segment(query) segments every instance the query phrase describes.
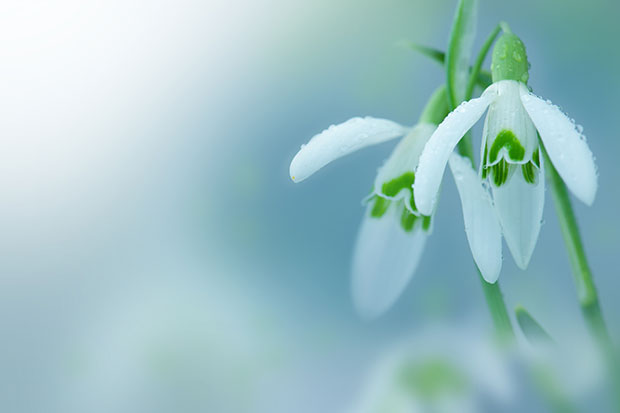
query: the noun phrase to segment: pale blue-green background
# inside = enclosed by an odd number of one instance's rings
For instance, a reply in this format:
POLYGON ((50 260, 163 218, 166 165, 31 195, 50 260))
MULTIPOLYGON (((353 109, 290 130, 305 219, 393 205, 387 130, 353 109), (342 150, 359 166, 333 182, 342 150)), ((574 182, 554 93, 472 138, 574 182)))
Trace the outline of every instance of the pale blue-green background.
MULTIPOLYGON (((349 296, 349 268, 352 245, 363 210, 360 203, 393 144, 368 149, 330 165, 302 184, 291 183, 287 166, 301 144, 328 126, 358 115, 374 115, 413 125, 430 92, 444 79, 439 67, 398 43, 407 39, 444 49, 456 1, 170 1, 105 2, 58 1, 54 6, 34 1, 3 5, 0 20, 5 65, 0 69, 1 96, 0 213, 2 256, 0 263, 0 405, 4 411, 67 411, 336 412, 352 404, 372 364, 394 343, 430 325, 474 324, 482 329, 492 328, 465 239, 459 202, 451 177, 444 186, 433 233, 414 279, 393 309, 379 320, 364 324, 354 313, 349 296)), ((506 20, 526 44, 531 64, 530 83, 537 94, 552 100, 583 125, 599 169, 599 190, 594 207, 575 206, 608 324, 616 338, 620 333, 617 257, 620 252, 618 138, 620 5, 612 0, 481 2, 477 46, 499 20, 506 20)), ((528 272, 519 271, 506 251, 501 281, 509 308, 523 303, 560 342, 585 333, 576 301, 567 257, 548 193, 544 225, 528 272)))

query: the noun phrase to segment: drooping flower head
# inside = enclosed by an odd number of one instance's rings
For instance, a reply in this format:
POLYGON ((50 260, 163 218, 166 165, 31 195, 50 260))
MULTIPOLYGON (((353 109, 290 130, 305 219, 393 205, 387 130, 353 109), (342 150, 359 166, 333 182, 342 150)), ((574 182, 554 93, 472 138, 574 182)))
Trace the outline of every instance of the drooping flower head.
POLYGON ((414 273, 422 255, 427 236, 431 231, 433 210, 422 215, 417 208, 412 189, 420 155, 428 140, 435 130, 437 125, 448 112, 445 87, 441 87, 431 98, 419 121, 415 126, 408 128, 388 120, 368 117, 351 119, 341 124, 332 126, 312 138, 296 155, 290 164, 290 174, 293 181, 300 182, 334 160, 365 147, 381 143, 405 135, 379 170, 375 179, 372 192, 366 199, 366 212, 358 234, 353 256, 351 285, 353 300, 359 313, 366 318, 376 317, 388 309, 402 292, 414 273))
POLYGON ((447 116, 429 140, 421 156, 414 191, 418 209, 423 214, 433 210, 445 167, 457 143, 489 108, 485 122, 481 146, 480 178, 489 184, 504 237, 515 261, 520 268, 527 268, 540 231, 544 201, 544 166, 543 145, 549 158, 568 187, 580 200, 589 205, 594 201, 597 185, 596 170, 592 154, 587 145, 581 129, 556 106, 534 95, 527 86, 529 65, 524 44, 516 35, 509 32, 501 36, 494 47, 492 65, 493 84, 486 89, 480 97, 463 103, 447 116))

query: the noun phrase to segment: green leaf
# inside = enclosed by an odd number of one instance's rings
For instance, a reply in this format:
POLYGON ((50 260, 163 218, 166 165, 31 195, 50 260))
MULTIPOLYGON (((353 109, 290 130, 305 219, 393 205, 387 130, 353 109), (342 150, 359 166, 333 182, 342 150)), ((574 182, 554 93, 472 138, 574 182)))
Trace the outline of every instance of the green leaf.
POLYGON ((445 52, 441 51, 441 50, 425 46, 412 42, 404 42, 404 45, 408 48, 421 54, 427 57, 443 66, 445 61, 445 52))
POLYGON ((530 344, 535 345, 547 345, 553 343, 553 339, 551 337, 529 313, 523 306, 517 306, 515 310, 516 319, 523 333, 530 344))
POLYGON ((452 27, 448 48, 446 55, 446 68, 448 95, 451 109, 453 109, 461 103, 465 98, 469 75, 469 65, 476 28, 478 0, 459 0, 457 9, 452 27))
MULTIPOLYGON (((417 52, 444 66, 445 62, 445 52, 441 50, 425 46, 413 42, 405 41, 401 43, 404 47, 417 52)), ((479 68, 477 71, 477 75, 475 80, 475 84, 483 89, 485 89, 492 84, 492 77, 491 72, 479 68)), ((470 74, 476 72, 473 67, 470 70, 470 74)))

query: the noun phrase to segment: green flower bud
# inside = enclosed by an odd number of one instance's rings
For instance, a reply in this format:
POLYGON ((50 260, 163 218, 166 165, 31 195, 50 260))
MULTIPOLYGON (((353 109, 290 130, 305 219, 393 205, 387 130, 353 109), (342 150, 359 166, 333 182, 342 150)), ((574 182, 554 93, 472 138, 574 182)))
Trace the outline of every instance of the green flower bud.
POLYGON ((491 69, 493 82, 504 80, 513 80, 522 82, 526 84, 529 78, 529 65, 525 47, 522 41, 517 36, 512 33, 504 33, 496 42, 493 52, 491 69))

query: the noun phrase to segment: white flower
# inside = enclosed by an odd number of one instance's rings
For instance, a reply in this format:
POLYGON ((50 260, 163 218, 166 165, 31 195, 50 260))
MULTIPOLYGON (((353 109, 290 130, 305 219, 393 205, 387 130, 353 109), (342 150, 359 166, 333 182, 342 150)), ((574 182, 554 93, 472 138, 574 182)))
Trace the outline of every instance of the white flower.
POLYGON ((391 347, 374 362, 368 370, 368 376, 362 383, 358 396, 347 411, 354 413, 370 413, 389 412, 400 413, 435 412, 476 412, 485 411, 483 404, 491 402, 497 407, 509 408, 516 399, 515 384, 512 375, 509 355, 502 352, 493 341, 477 330, 476 326, 467 321, 459 327, 444 326, 424 329, 409 338, 402 339, 396 345, 391 347))
MULTIPOLYGON (((371 195, 366 198, 367 204, 366 211, 356 242, 353 255, 351 288, 354 303, 359 313, 366 318, 373 318, 384 312, 395 302, 410 280, 420 260, 427 237, 431 230, 434 211, 430 210, 423 214, 419 212, 413 193, 419 159, 425 145, 436 129, 437 113, 447 113, 445 88, 440 88, 430 101, 420 123, 412 128, 407 128, 388 120, 372 118, 353 118, 339 125, 334 125, 312 138, 295 156, 290 166, 290 174, 293 181, 298 182, 305 179, 330 162, 364 147, 406 135, 397 145, 388 159, 378 171, 371 195), (443 107, 437 111, 433 107, 443 107)), ((501 231, 488 195, 468 160, 455 154, 450 162, 462 200, 465 225, 468 230, 468 239, 475 259, 484 277, 490 282, 497 280, 501 266, 501 231)))
POLYGON ((290 175, 294 182, 302 181, 330 162, 364 147, 406 135, 397 145, 388 159, 378 171, 372 193, 367 199, 366 212, 355 245, 352 268, 352 296, 358 312, 366 318, 373 318, 384 312, 393 304, 404 289, 414 272, 420 260, 427 236, 430 232, 432 212, 423 216, 418 211, 413 198, 412 186, 419 157, 428 139, 435 130, 436 125, 429 123, 420 123, 412 128, 407 128, 388 120, 366 117, 351 119, 339 125, 334 125, 312 138, 296 155, 290 165, 290 175))
MULTIPOLYGON (((544 200, 544 161, 539 144, 539 135, 552 163, 570 190, 583 202, 589 205, 593 202, 597 187, 597 176, 593 156, 579 127, 556 106, 532 94, 524 83, 516 80, 500 80, 488 87, 480 97, 463 103, 447 116, 429 140, 422 153, 416 175, 414 193, 418 210, 423 214, 433 211, 445 167, 456 145, 464 135, 482 116, 488 108, 481 147, 482 152, 480 173, 483 180, 490 182, 494 203, 507 244, 518 266, 525 269, 529 263, 540 230, 544 200)), ((493 244, 487 253, 489 261, 496 262, 498 252, 497 246, 493 244)), ((483 238, 484 234, 471 234, 471 227, 467 237, 483 238)))

